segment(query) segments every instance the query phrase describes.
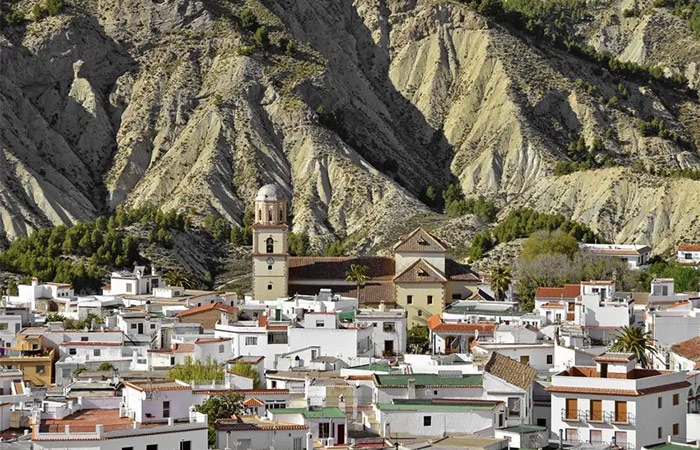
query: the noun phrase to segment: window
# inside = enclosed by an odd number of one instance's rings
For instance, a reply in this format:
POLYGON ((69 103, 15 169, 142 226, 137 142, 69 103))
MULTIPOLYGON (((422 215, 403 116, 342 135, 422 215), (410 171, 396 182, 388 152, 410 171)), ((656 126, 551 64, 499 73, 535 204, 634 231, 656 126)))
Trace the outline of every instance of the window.
POLYGON ((501 412, 501 414, 499 414, 499 419, 498 424, 499 422, 499 428, 503 427, 504 423, 504 416, 501 412))
POLYGON ((547 419, 545 418, 538 418, 536 424, 538 425, 536 426, 546 427, 547 425, 547 419))
POLYGON ((413 299, 412 296, 413 295, 407 295, 406 300, 407 300, 407 304, 412 304, 413 299))
POLYGON ((626 423, 628 419, 627 418, 627 401, 615 401, 615 421, 621 423, 626 423))
POLYGON ((101 356, 101 350, 99 349, 94 349, 93 351, 93 355, 98 357, 101 356))
MULTIPOLYGON (((131 293, 132 291, 132 285, 131 283, 127 283, 126 286, 126 291, 127 293, 131 293)), ((157 450, 157 444, 155 449, 156 450, 157 450)), ((147 449, 148 450, 148 446, 147 449)))
POLYGON ((602 443, 602 430, 591 430, 590 433, 590 443, 602 443))
POLYGON ((547 355, 546 358, 546 363, 549 364, 553 364, 553 355, 547 355))
POLYGON ((663 407, 663 404, 662 397, 658 397, 657 402, 657 408, 659 408, 659 409, 663 407))
POLYGON ((330 425, 327 421, 323 423, 319 423, 319 437, 320 439, 329 438, 330 436, 330 425))
POLYGON ((158 445, 156 444, 150 444, 146 446, 146 450, 158 450, 158 445))
POLYGON ((268 265, 267 267, 268 271, 271 271, 273 266, 272 265, 268 265))
POLYGON ((627 442, 627 433, 625 432, 620 431, 616 431, 614 435, 615 439, 615 443, 619 446, 624 446, 627 442))
POLYGON ((508 417, 519 417, 521 408, 521 399, 517 397, 509 397, 507 400, 507 407, 508 417))
POLYGON ((266 253, 274 253, 274 241, 272 237, 268 237, 266 241, 266 253))
POLYGON ((77 353, 77 349, 75 348, 70 348, 69 351, 69 355, 76 355, 77 353))
POLYGON ((318 328, 323 327, 325 326, 325 322, 322 320, 316 320, 316 327, 318 328))
POLYGON ((220 353, 224 353, 225 347, 222 343, 220 346, 219 344, 218 351, 220 353))
POLYGON ((295 437, 293 440, 293 450, 302 450, 302 438, 300 437, 295 437))
POLYGON ((163 417, 165 418, 169 418, 170 416, 170 402, 168 401, 163 401, 163 417))
POLYGON ((675 394, 673 394, 673 405, 676 406, 679 404, 679 394, 677 393, 675 394))
POLYGON ((684 256, 686 260, 691 260, 692 258, 692 254, 690 253, 685 253, 684 256))
POLYGON ((417 314, 420 318, 422 315, 422 310, 418 310, 417 313, 417 314))
MULTIPOLYGON (((603 420, 602 400, 590 400, 590 417, 591 421, 599 421, 599 422, 603 420)), ((617 412, 617 404, 616 406, 616 414, 617 412)))
POLYGON ((82 341, 80 342, 86 342, 90 339, 89 338, 88 336, 82 336, 80 340, 82 341))
POLYGON ((171 356, 170 359, 170 365, 173 366, 176 364, 176 360, 175 357, 171 356))
POLYGON ((423 419, 423 425, 426 426, 431 426, 431 421, 432 423, 431 416, 424 416, 423 419))
POLYGON ((657 438, 661 439, 663 435, 663 432, 662 427, 658 427, 657 430, 657 438))
POLYGON ((0 323, 0 330, 7 330, 8 328, 8 324, 6 323, 0 323))
POLYGON ((679 434, 679 423, 674 423, 672 427, 672 433, 674 436, 679 434))
POLYGON ((180 450, 191 450, 191 441, 181 441, 180 444, 180 450))
POLYGON ((257 337, 255 337, 247 336, 245 339, 245 345, 248 346, 257 345, 257 337))
POLYGON ((150 324, 150 329, 156 329, 156 324, 150 324))
POLYGON ((565 440, 569 442, 578 442, 578 430, 575 428, 567 428, 565 431, 565 440))
POLYGON ((521 355, 520 358, 520 362, 523 364, 529 364, 529 355, 521 355))
POLYGON ((427 298, 427 304, 429 305, 433 303, 433 297, 432 295, 428 295, 427 298))
POLYGON ((461 300, 461 294, 457 293, 453 293, 451 297, 453 301, 454 300, 461 300))
POLYGON ((35 368, 37 374, 44 374, 45 372, 45 366, 43 365, 37 365, 35 368))
POLYGON ((137 329, 137 324, 135 323, 131 323, 130 326, 131 329, 137 329))
POLYGON ((383 331, 386 332, 394 332, 395 330, 395 324, 392 322, 384 322, 383 325, 383 331))
POLYGON ((565 415, 566 419, 573 420, 578 420, 578 413, 577 411, 578 407, 577 403, 577 399, 566 399, 565 404, 566 409, 565 410, 565 415))
POLYGON ((134 450, 134 448, 132 447, 124 447, 120 450, 134 450))
POLYGON ((268 290, 272 290, 272 285, 270 282, 267 287, 268 290))

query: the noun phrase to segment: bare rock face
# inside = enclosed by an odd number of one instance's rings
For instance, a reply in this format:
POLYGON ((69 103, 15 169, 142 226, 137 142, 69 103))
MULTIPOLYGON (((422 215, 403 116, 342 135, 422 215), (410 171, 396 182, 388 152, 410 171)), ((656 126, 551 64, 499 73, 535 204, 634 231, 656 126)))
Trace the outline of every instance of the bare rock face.
MULTIPOLYGON (((236 17, 242 5, 196 0, 98 0, 31 24, 5 30, 0 38, 0 215, 3 227, 15 236, 41 226, 85 220, 115 208, 151 205, 203 214, 215 212, 238 224, 261 183, 278 182, 292 200, 295 230, 307 229, 317 244, 348 238, 360 250, 383 249, 401 227, 429 213, 419 196, 429 186, 444 186, 457 180, 467 194, 495 197, 504 211, 517 206, 567 213, 613 239, 648 242, 667 249, 680 239, 700 237, 689 203, 692 181, 664 180, 631 169, 639 166, 674 169, 694 167, 700 163, 695 150, 658 137, 642 137, 636 127, 636 119, 657 116, 697 145, 700 139, 700 109, 696 101, 609 76, 594 65, 514 34, 458 4, 425 0, 315 0, 246 2, 261 23, 269 27, 270 47, 265 51, 253 48, 253 32, 243 29, 236 17), (602 141, 606 158, 626 168, 590 170, 558 178, 551 173, 556 162, 565 158, 572 135, 602 141), (616 103, 608 101, 623 84, 628 94, 616 103)), ((592 40, 633 60, 647 60, 653 52, 647 35, 663 40, 649 25, 619 25, 601 20, 589 31, 592 40)), ((457 246, 485 224, 453 219, 443 225, 457 246)))

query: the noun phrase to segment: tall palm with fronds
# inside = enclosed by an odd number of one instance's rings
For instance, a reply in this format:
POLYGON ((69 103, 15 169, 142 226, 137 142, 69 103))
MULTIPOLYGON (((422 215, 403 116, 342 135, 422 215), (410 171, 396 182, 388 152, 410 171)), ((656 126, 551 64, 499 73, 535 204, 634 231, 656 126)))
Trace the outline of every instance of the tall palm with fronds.
POLYGON ((357 298, 359 303, 360 289, 365 283, 371 279, 367 274, 368 268, 367 266, 359 264, 351 264, 350 269, 346 273, 346 281, 355 283, 357 290, 357 298))
POLYGON ((497 266, 492 270, 491 275, 491 281, 490 285, 494 293, 499 301, 501 301, 505 298, 505 294, 510 286, 511 282, 511 271, 510 267, 506 266, 497 266))
POLYGON ((178 269, 166 272, 164 275, 164 281, 170 286, 177 286, 182 287, 186 289, 191 289, 197 286, 196 284, 189 275, 178 269))
POLYGON ((646 332, 641 328, 633 326, 631 327, 625 326, 616 334, 614 342, 610 349, 615 352, 632 353, 643 368, 647 368, 651 367, 652 357, 658 353, 654 346, 651 332, 646 332))

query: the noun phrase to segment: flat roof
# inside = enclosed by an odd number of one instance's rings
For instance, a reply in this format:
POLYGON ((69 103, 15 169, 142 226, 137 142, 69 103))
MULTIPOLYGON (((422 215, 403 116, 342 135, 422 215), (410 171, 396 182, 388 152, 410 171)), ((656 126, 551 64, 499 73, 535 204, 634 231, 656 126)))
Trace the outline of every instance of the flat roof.
POLYGON ((533 425, 518 425, 516 426, 512 426, 495 430, 498 431, 509 432, 521 434, 531 433, 538 432, 546 431, 548 429, 545 427, 533 425))
POLYGON ((338 408, 332 407, 321 407, 317 408, 313 408, 309 409, 305 408, 282 408, 269 410, 273 415, 292 414, 300 414, 306 418, 345 418, 345 414, 338 408))
POLYGON ((416 386, 425 386, 436 387, 440 386, 453 387, 481 387, 483 382, 483 378, 481 374, 472 374, 457 376, 441 376, 437 374, 406 374, 386 375, 374 374, 374 380, 377 385, 383 387, 407 387, 409 379, 415 380, 416 386))
POLYGON ((476 402, 454 403, 436 403, 406 402, 388 404, 390 403, 380 403, 375 406, 382 411, 434 411, 449 412, 472 411, 491 411, 501 402, 493 401, 489 403, 476 402))

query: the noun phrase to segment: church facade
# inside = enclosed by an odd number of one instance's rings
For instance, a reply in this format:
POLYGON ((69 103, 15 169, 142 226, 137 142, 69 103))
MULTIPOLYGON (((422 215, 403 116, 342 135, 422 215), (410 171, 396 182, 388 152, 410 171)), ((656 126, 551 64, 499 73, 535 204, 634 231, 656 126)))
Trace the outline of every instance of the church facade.
POLYGON ((352 263, 367 266, 370 280, 361 287, 358 300, 362 306, 371 307, 384 303, 388 306, 399 306, 407 311, 409 325, 426 325, 428 317, 440 313, 452 301, 472 297, 481 281, 479 276, 467 266, 446 257, 447 245, 436 236, 421 228, 401 237, 394 247, 392 257, 372 256, 350 257, 297 257, 288 255, 287 240, 288 227, 285 222, 287 207, 286 200, 280 188, 273 184, 263 186, 257 194, 255 202, 255 222, 253 226, 253 295, 256 300, 270 301, 296 294, 317 294, 321 288, 329 288, 335 293, 352 297, 357 296, 356 284, 344 280, 352 263))

